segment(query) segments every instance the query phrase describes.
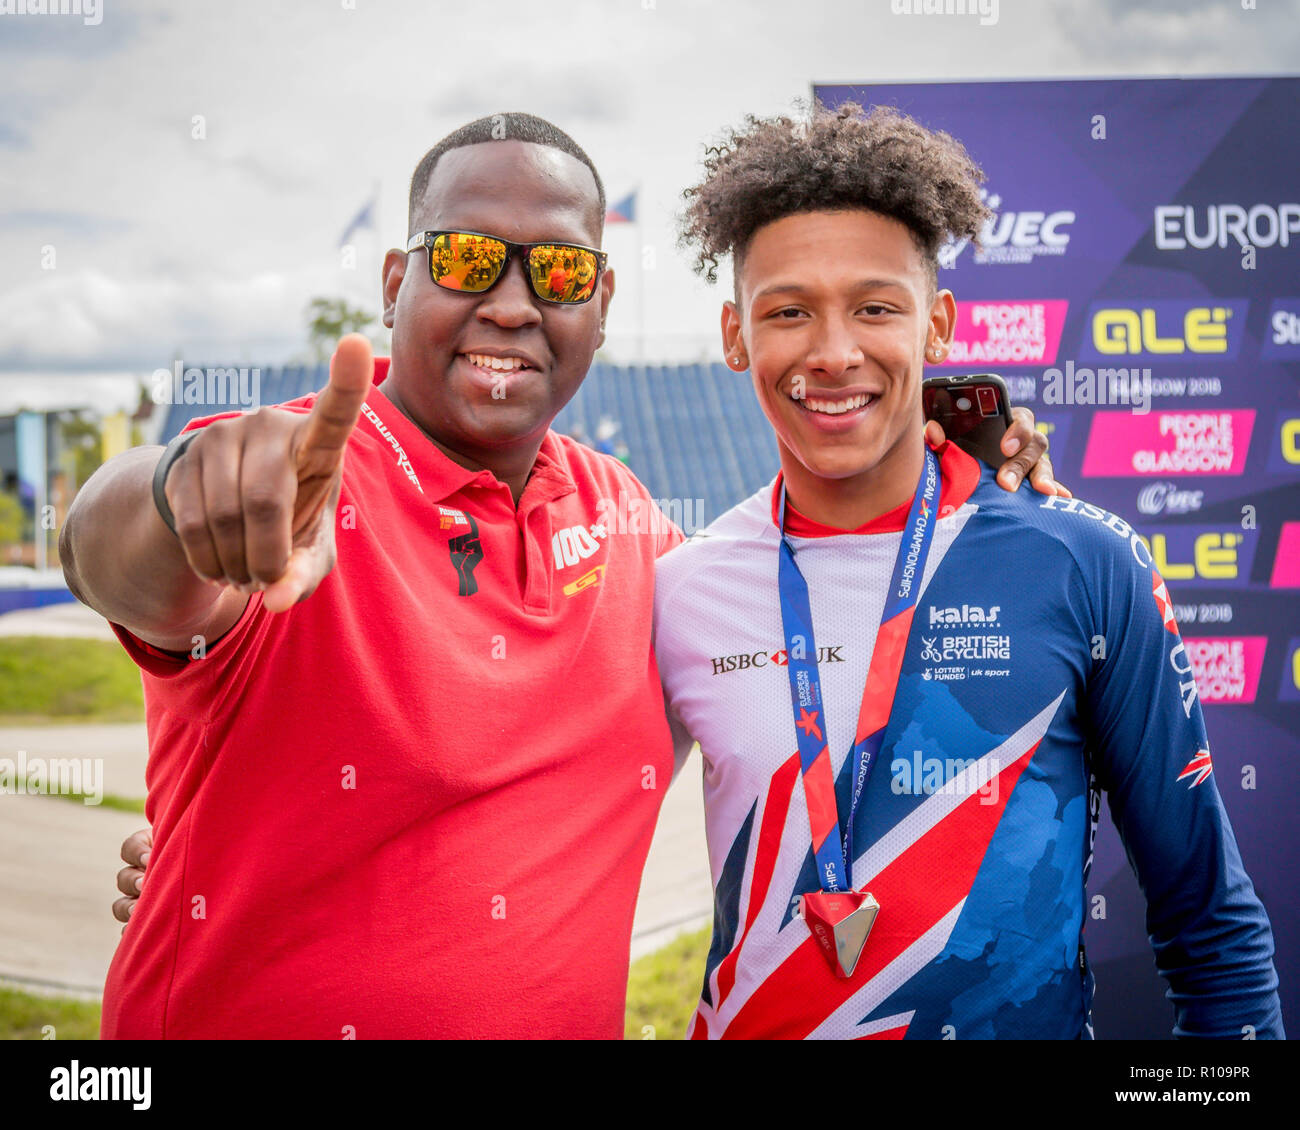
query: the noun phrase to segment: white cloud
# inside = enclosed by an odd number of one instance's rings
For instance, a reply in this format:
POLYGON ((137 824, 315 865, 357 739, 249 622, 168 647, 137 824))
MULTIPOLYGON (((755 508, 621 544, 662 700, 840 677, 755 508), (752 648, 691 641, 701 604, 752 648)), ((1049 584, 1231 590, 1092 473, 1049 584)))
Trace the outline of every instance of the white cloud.
POLYGON ((175 356, 274 364, 302 350, 308 298, 341 293, 376 310, 382 249, 404 239, 408 175, 424 151, 451 128, 480 113, 524 108, 553 118, 592 153, 613 200, 640 184, 642 224, 606 232, 620 291, 610 316, 611 351, 630 354, 643 307, 651 357, 717 355, 717 311, 730 286, 705 287, 675 248, 674 215, 707 139, 748 112, 778 113, 820 81, 872 81, 1208 72, 1279 72, 1293 66, 1298 10, 1226 14, 1179 5, 1083 4, 1070 0, 1001 5, 999 24, 982 29, 959 17, 894 17, 887 4, 853 5, 834 0, 733 0, 691 3, 681 0, 580 0, 559 6, 520 1, 455 6, 407 0, 267 5, 261 0, 169 7, 109 0, 100 28, 42 27, 39 52, 0 50, 0 201, 29 221, 0 223, 0 368, 123 364, 151 369, 175 356), (379 239, 365 237, 357 272, 340 271, 336 240, 378 182, 379 239), (644 303, 638 301, 641 249, 647 243, 656 251, 644 303), (42 270, 43 248, 56 249, 57 269, 42 270), (206 138, 192 138, 194 115, 203 115, 206 138))

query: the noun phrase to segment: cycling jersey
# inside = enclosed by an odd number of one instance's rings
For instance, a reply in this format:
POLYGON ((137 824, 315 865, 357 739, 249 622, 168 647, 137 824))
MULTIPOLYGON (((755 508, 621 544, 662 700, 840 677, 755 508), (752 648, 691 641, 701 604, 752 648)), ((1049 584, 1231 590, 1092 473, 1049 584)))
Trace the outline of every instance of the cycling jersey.
MULTIPOLYGON (((715 897, 714 932, 692 1037, 941 1038, 1090 1038, 1091 976, 1083 953, 1087 873, 1103 789, 1148 901, 1147 929, 1176 1013, 1176 1036, 1282 1037, 1271 928, 1244 870, 1217 787, 1195 685, 1165 587, 1142 540, 1122 519, 1080 500, 1001 491, 988 470, 950 444, 940 449, 943 483, 937 522, 885 739, 850 833, 852 883, 871 891, 881 908, 852 978, 837 978, 794 910, 798 895, 819 889, 792 714, 778 590, 777 480, 657 563, 656 648, 671 714, 700 744, 705 763, 706 824, 715 897)), ((829 530, 788 509, 786 529, 809 592, 840 821, 849 808, 855 723, 907 505, 855 532, 829 530)))

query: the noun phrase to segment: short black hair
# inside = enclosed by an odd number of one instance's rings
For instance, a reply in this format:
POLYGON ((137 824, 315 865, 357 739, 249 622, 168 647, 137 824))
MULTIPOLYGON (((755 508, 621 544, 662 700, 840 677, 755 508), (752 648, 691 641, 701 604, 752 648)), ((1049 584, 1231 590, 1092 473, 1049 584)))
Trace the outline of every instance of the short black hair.
POLYGON ((866 113, 858 103, 847 102, 833 111, 817 103, 799 120, 784 115, 762 120, 752 115, 705 152, 703 181, 683 192, 688 203, 678 223, 680 244, 697 252, 693 268, 714 283, 719 258, 731 253, 738 278, 745 250, 759 228, 795 213, 863 209, 892 218, 908 227, 929 273, 932 290, 937 284, 937 253, 947 238, 977 238, 990 212, 979 193, 984 174, 960 142, 943 132, 929 130, 909 116, 889 107, 876 106, 866 113))
POLYGON ((482 117, 461 126, 446 136, 427 152, 416 167, 411 180, 408 204, 408 227, 413 234, 416 222, 415 218, 426 191, 428 182, 440 157, 450 150, 466 146, 500 140, 518 140, 548 146, 573 156, 589 168, 595 181, 598 196, 599 222, 603 227, 606 205, 606 196, 602 180, 591 159, 573 138, 553 124, 532 114, 521 112, 503 112, 482 117))

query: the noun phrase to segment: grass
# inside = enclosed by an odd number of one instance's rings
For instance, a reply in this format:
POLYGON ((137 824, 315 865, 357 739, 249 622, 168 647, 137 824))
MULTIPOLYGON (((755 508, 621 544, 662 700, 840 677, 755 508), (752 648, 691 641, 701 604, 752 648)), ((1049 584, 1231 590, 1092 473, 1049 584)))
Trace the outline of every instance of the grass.
POLYGON ((53 720, 72 722, 142 721, 143 717, 142 685, 139 670, 117 642, 88 639, 27 636, 0 637, 0 725, 53 720))
MULTIPOLYGON (((145 799, 125 797, 111 793, 102 793, 98 803, 98 807, 141 814, 145 812, 145 799)), ((34 792, 28 795, 46 795, 60 799, 71 801, 84 805, 87 797, 86 793, 69 791, 70 792, 52 792, 40 794, 34 792)), ((96 807, 93 803, 88 807, 96 807)))
POLYGON ((630 970, 625 1025, 625 1039, 652 1039, 649 1029, 653 1029, 653 1039, 682 1039, 700 994, 711 933, 707 928, 698 932, 681 936, 666 946, 633 962, 630 970))
MULTIPOLYGON (((647 1028, 653 1029, 654 1039, 682 1039, 698 998, 710 936, 708 929, 682 937, 631 964, 625 1025, 626 1039, 650 1038, 647 1028)), ((52 1025, 57 1039, 98 1039, 100 1008, 99 1002, 36 995, 0 985, 0 1039, 43 1039, 45 1025, 52 1025)))
POLYGON ((0 985, 0 1040, 40 1040, 49 1037, 66 1040, 85 1040, 98 1038, 101 1008, 98 1001, 37 995, 0 985), (53 1033, 45 1031, 46 1026, 52 1026, 53 1033))

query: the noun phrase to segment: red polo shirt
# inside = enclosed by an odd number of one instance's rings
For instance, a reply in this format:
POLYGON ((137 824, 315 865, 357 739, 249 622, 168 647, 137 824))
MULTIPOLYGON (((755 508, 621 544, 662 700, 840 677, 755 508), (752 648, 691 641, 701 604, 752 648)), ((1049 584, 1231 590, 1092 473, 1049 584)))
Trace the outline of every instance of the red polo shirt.
MULTIPOLYGON (((549 432, 517 508, 505 484, 451 462, 374 388, 347 448, 338 512, 337 565, 310 598, 282 615, 269 614, 255 595, 236 626, 197 660, 181 660, 116 631, 143 671, 150 746, 147 813, 156 838, 145 888, 108 973, 102 1023, 104 1038, 621 1037, 633 906, 673 757, 651 641, 654 559, 681 540, 674 526, 647 521, 653 505, 644 487, 616 460, 549 432)), ((288 406, 306 412, 313 395, 288 406)))

